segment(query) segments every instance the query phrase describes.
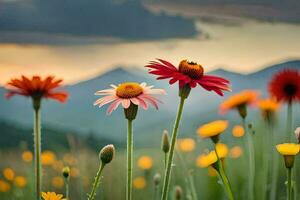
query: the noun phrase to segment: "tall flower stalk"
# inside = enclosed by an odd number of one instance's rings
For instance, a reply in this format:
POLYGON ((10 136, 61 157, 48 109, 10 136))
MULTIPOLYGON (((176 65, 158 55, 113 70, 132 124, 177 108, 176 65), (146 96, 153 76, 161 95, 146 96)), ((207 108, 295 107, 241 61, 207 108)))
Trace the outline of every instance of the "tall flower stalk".
MULTIPOLYGON (((234 198, 231 187, 223 166, 222 159, 225 158, 228 153, 228 149, 226 145, 219 143, 220 138, 220 134, 221 134, 227 129, 228 125, 228 121, 222 120, 217 120, 203 125, 198 128, 197 132, 200 137, 205 139, 206 138, 210 138, 214 145, 214 152, 210 155, 209 155, 215 163, 212 165, 217 171, 223 183, 224 189, 227 195, 228 199, 233 200, 234 198)), ((207 167, 205 161, 203 166, 207 167)), ((201 158, 200 161, 200 167, 202 167, 201 162, 201 158)), ((211 165, 210 161, 209 163, 208 161, 209 165, 211 165)), ((203 157, 206 158, 206 156, 203 157)))
POLYGON ((31 79, 24 76, 20 77, 22 78, 16 79, 11 79, 8 83, 6 87, 8 91, 5 97, 10 98, 15 95, 19 95, 27 97, 31 97, 33 106, 34 114, 34 125, 33 129, 34 145, 34 150, 35 188, 35 192, 36 200, 40 200, 41 198, 42 175, 41 162, 41 104, 43 98, 48 98, 56 100, 60 102, 66 102, 68 95, 66 92, 58 92, 53 90, 61 85, 62 80, 55 80, 54 76, 49 76, 42 80, 40 76, 33 76, 31 79))
POLYGON ((171 140, 170 150, 167 159, 167 164, 166 162, 164 181, 162 195, 162 200, 166 200, 167 198, 169 186, 170 179, 171 173, 171 169, 174 155, 174 151, 176 142, 177 135, 181 117, 182 115, 185 98, 181 97, 177 113, 176 118, 173 129, 171 140))
MULTIPOLYGON (((300 102, 300 74, 299 70, 286 69, 281 71, 280 71, 273 76, 268 86, 268 88, 270 95, 276 99, 277 101, 282 102, 287 104, 286 132, 286 136, 285 138, 286 142, 291 142, 292 138, 293 120, 293 111, 292 107, 294 102, 300 102)), ((297 192, 295 192, 295 197, 297 194, 297 192)), ((296 184, 294 189, 296 190, 296 184)))
POLYGON ((184 107, 185 101, 188 97, 192 88, 196 88, 197 84, 203 88, 208 91, 213 91, 219 95, 223 96, 223 91, 231 91, 228 85, 229 81, 223 78, 215 76, 209 75, 204 74, 204 69, 201 65, 194 62, 190 62, 186 60, 182 60, 179 65, 178 68, 169 62, 161 59, 157 59, 157 61, 152 61, 147 65, 145 67, 149 68, 149 73, 151 74, 158 75, 157 80, 164 79, 170 79, 168 83, 173 84, 179 81, 179 95, 180 99, 171 137, 171 143, 170 150, 168 154, 167 163, 165 170, 163 189, 162 193, 161 200, 166 200, 168 197, 170 180, 171 176, 172 167, 174 152, 178 131, 184 107))
POLYGON ((246 123, 247 111, 247 106, 254 103, 256 100, 258 96, 258 92, 253 90, 245 90, 230 97, 226 100, 220 105, 220 109, 221 113, 224 113, 230 110, 234 109, 238 111, 238 113, 242 120, 243 127, 245 131, 247 139, 246 142, 248 149, 249 170, 248 183, 248 196, 249 200, 254 200, 254 192, 255 170, 255 154, 254 149, 253 136, 251 132, 249 131, 246 123))
POLYGON ((100 185, 100 181, 103 170, 105 166, 113 160, 115 152, 115 149, 113 145, 106 145, 106 146, 102 148, 99 154, 99 159, 100 157, 101 162, 99 166, 99 168, 95 177, 95 178, 92 189, 89 195, 88 196, 88 200, 94 200, 96 195, 96 190, 99 186, 100 185))
POLYGON ((128 122, 127 125, 127 183, 126 187, 127 195, 127 200, 133 199, 132 198, 132 189, 131 191, 132 185, 132 174, 133 156, 133 137, 132 124, 132 120, 128 119, 127 122, 128 122))
POLYGON ((215 145, 216 158, 217 156, 218 170, 219 174, 224 185, 224 188, 226 192, 227 196, 229 200, 234 200, 233 192, 232 191, 229 181, 225 172, 223 166, 222 162, 219 156, 215 145))
POLYGON ((228 199, 230 200, 234 200, 234 198, 232 190, 228 179, 224 169, 223 164, 227 155, 228 155, 228 148, 225 144, 221 143, 216 143, 215 146, 215 150, 208 153, 206 153, 202 154, 198 157, 196 162, 198 167, 202 168, 206 168, 211 167, 216 171, 220 178, 223 184, 223 187, 228 199))
POLYGON ((295 156, 298 154, 300 149, 298 144, 290 143, 285 143, 281 144, 275 145, 278 152, 282 155, 284 159, 285 165, 287 172, 287 200, 292 200, 292 169, 294 165, 295 156))
POLYGON ((116 110, 120 104, 124 109, 124 114, 127 121, 127 173, 126 196, 127 200, 132 200, 132 181, 133 159, 133 127, 132 129, 133 122, 136 118, 139 105, 145 110, 149 109, 148 108, 148 104, 153 105, 158 110, 158 102, 161 102, 153 95, 160 95, 165 94, 165 91, 161 89, 153 89, 153 86, 149 86, 145 83, 140 84, 133 82, 126 82, 118 85, 111 85, 112 88, 104 90, 97 91, 94 95, 102 95, 105 96, 95 101, 94 105, 101 107, 109 103, 112 103, 107 110, 107 114, 111 114, 115 110, 116 110))
POLYGON ((70 179, 70 168, 68 167, 64 167, 62 171, 62 174, 64 178, 65 184, 65 190, 66 200, 70 200, 69 197, 69 193, 70 193, 69 189, 70 179))
POLYGON ((276 189, 278 174, 278 156, 275 152, 274 154, 274 149, 273 147, 276 143, 276 136, 274 133, 274 127, 276 123, 276 113, 280 107, 280 103, 278 103, 275 99, 271 99, 270 98, 266 99, 260 99, 257 103, 257 105, 261 112, 262 118, 264 120, 266 129, 268 130, 268 133, 264 133, 262 136, 263 138, 263 143, 265 147, 264 155, 263 160, 264 161, 263 165, 264 165, 263 169, 265 170, 264 175, 264 180, 262 183, 262 188, 261 192, 262 196, 261 199, 266 199, 267 194, 268 192, 269 174, 271 174, 271 181, 270 200, 274 200, 276 196, 276 189), (270 161, 272 161, 272 171, 270 165, 269 167, 270 161))
POLYGON ((248 190, 249 200, 254 200, 254 190, 255 172, 255 153, 254 149, 253 136, 251 132, 248 129, 246 122, 246 118, 242 118, 242 123, 246 134, 247 140, 246 139, 247 143, 249 160, 249 179, 248 190))
POLYGON ((35 176, 36 186, 35 184, 36 195, 36 199, 40 199, 40 195, 42 191, 41 188, 42 183, 41 164, 41 123, 40 108, 41 100, 39 99, 35 99, 33 100, 34 116, 34 134, 33 132, 34 138, 34 147, 35 151, 34 152, 34 156, 35 176))

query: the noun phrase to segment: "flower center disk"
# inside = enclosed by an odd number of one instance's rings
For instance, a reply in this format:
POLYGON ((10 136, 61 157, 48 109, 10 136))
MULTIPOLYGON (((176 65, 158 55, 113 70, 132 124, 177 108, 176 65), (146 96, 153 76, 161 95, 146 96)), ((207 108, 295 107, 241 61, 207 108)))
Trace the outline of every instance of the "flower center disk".
POLYGON ((284 87, 284 91, 286 94, 287 95, 290 97, 292 97, 296 94, 297 88, 297 86, 293 84, 286 84, 284 87))
POLYGON ((198 79, 202 77, 204 72, 204 71, 203 67, 199 64, 193 62, 189 62, 186 60, 184 60, 180 62, 179 67, 179 71, 184 74, 188 76, 193 79, 198 79))
POLYGON ((118 86, 116 90, 116 94, 118 97, 125 98, 133 98, 138 96, 143 93, 143 88, 137 83, 131 82, 127 82, 129 83, 123 83, 118 86))

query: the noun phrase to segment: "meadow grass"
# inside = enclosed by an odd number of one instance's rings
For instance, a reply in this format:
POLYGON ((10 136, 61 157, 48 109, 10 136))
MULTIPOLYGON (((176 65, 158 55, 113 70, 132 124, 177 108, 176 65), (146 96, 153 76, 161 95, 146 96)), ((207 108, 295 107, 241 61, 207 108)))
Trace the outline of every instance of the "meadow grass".
MULTIPOLYGON (((53 177, 59 177, 63 178, 61 171, 63 166, 70 166, 72 172, 70 179, 70 199, 86 199, 89 192, 100 163, 97 152, 86 147, 80 149, 80 151, 64 152, 60 151, 56 152, 56 161, 50 165, 43 165, 43 191, 54 191, 62 194, 66 193, 64 183, 54 183, 53 177), (68 156, 76 160, 67 160, 68 156)), ((220 182, 217 176, 208 176, 208 168, 198 168, 195 162, 196 158, 207 148, 213 148, 210 144, 202 140, 196 140, 196 148, 191 152, 180 152, 185 166, 184 166, 176 153, 174 159, 173 170, 170 187, 170 199, 175 199, 175 186, 181 186, 184 195, 184 199, 188 199, 192 194, 191 188, 188 182, 188 174, 192 175, 198 199, 214 200, 217 199, 224 199, 225 196, 220 182)), ((157 147, 155 148, 143 148, 135 149, 134 162, 133 180, 137 177, 144 177, 146 181, 146 186, 140 189, 133 187, 133 199, 155 199, 154 194, 154 185, 153 178, 154 174, 159 173, 163 176, 164 164, 164 153, 157 147), (142 170, 137 166, 138 158, 144 155, 150 156, 153 160, 153 166, 148 170, 142 170)), ((23 162, 22 155, 23 150, 16 148, 14 149, 0 150, 1 164, 0 162, 0 170, 9 167, 14 170, 16 175, 21 175, 26 177, 27 183, 24 188, 20 188, 11 183, 12 187, 8 192, 0 192, 0 199, 3 200, 33 199, 34 184, 33 163, 23 162)), ((97 191, 97 199, 104 199, 108 200, 123 199, 126 195, 126 171, 124 168, 126 161, 126 150, 117 146, 115 159, 104 169, 104 173, 101 182, 101 186, 97 191)), ((230 148, 236 145, 242 146, 243 154, 238 158, 232 158, 228 156, 225 161, 225 169, 232 186, 232 189, 236 199, 245 199, 247 196, 248 163, 243 138, 239 138, 227 143, 230 148)), ((254 136, 255 149, 257 164, 256 162, 255 199, 261 199, 264 170, 261 162, 263 158, 262 151, 264 146, 260 138, 264 132, 263 125, 254 136)), ((286 190, 284 183, 286 179, 284 166, 280 157, 279 168, 279 176, 277 194, 279 200, 281 196, 284 200, 286 190)), ((162 179, 159 185, 159 193, 162 189, 162 179)), ((270 185, 267 185, 267 189, 270 190, 270 185)), ((0 179, 5 179, 2 174, 0 179)))

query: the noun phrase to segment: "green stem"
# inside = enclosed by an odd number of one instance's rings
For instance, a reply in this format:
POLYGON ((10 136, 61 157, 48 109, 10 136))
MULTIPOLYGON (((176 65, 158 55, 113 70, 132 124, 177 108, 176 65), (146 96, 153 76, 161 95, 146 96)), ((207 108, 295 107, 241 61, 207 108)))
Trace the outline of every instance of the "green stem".
POLYGON ((36 200, 40 200, 41 198, 41 185, 42 181, 41 168, 41 161, 40 157, 41 153, 41 121, 40 110, 41 109, 38 108, 34 109, 34 145, 35 169, 35 180, 36 196, 36 200))
POLYGON ((290 168, 288 168, 287 171, 287 200, 291 200, 292 198, 292 183, 291 185, 292 181, 291 183, 292 172, 291 174, 292 169, 290 168))
POLYGON ((166 169, 167 161, 167 155, 169 154, 165 153, 164 156, 164 166, 166 169))
POLYGON ((171 169, 173 160, 174 149, 175 147, 178 130, 183 110, 183 109, 185 98, 183 97, 180 98, 180 103, 179 105, 177 114, 173 129, 171 140, 171 144, 170 149, 168 156, 167 163, 165 170, 164 182, 162 195, 161 200, 167 200, 171 173, 171 169))
POLYGON ((158 194, 159 186, 155 186, 154 189, 154 200, 157 200, 158 198, 158 194))
POLYGON ((65 178, 66 190, 66 200, 69 200, 69 177, 67 178, 65 178))
POLYGON ((96 190, 97 188, 100 184, 101 175, 105 165, 101 163, 98 170, 94 181, 92 190, 90 194, 88 196, 88 200, 94 200, 96 195, 96 190))
POLYGON ((288 103, 287 114, 286 131, 287 129, 286 136, 287 142, 291 142, 292 136, 292 130, 293 118, 292 120, 293 116, 292 107, 292 103, 290 103, 292 102, 288 103))
POLYGON ((127 129, 128 127, 127 134, 127 186, 127 195, 126 199, 129 200, 133 199, 132 198, 132 174, 133 156, 133 137, 132 124, 132 120, 128 120, 128 124, 127 129))
MULTIPOLYGON (((287 139, 287 142, 292 142, 293 130, 292 131, 293 127, 293 106, 291 101, 288 103, 287 114, 286 131, 287 137, 286 135, 287 139)), ((294 191, 294 199, 297 199, 297 188, 296 184, 293 184, 292 190, 294 191)), ((295 171, 294 176, 298 177, 297 176, 297 171, 295 171)), ((295 164, 294 167, 296 167, 295 164)))
POLYGON ((229 200, 234 200, 234 198, 231 188, 230 183, 227 177, 224 169, 223 166, 222 162, 219 157, 217 151, 216 147, 215 145, 215 150, 218 161, 217 160, 218 164, 218 170, 217 170, 219 173, 221 179, 223 183, 224 188, 226 192, 227 196, 229 200))
POLYGON ((249 175, 248 192, 248 199, 250 200, 254 200, 254 188, 255 170, 255 162, 254 147, 252 133, 248 131, 247 130, 246 121, 244 117, 243 119, 243 126, 245 130, 246 136, 248 138, 246 138, 248 149, 249 155, 249 175))
POLYGON ((279 161, 279 155, 276 151, 275 153, 275 148, 274 148, 276 144, 276 135, 274 133, 272 126, 269 126, 271 135, 272 135, 272 145, 270 146, 274 147, 272 149, 272 166, 271 179, 272 177, 271 185, 270 200, 276 200, 277 185, 279 165, 278 163, 279 161))
MULTIPOLYGON (((263 134, 263 143, 261 144, 265 149, 264 148, 263 159, 263 171, 264 169, 262 185, 261 187, 262 189, 261 193, 262 195, 262 200, 265 200, 268 192, 268 188, 269 176, 269 163, 270 161, 269 156, 272 155, 272 148, 271 149, 270 146, 269 138, 272 137, 271 126, 270 124, 266 123, 266 127, 268 130, 268 134, 263 134)), ((271 147, 273 147, 273 145, 271 145, 271 147)))

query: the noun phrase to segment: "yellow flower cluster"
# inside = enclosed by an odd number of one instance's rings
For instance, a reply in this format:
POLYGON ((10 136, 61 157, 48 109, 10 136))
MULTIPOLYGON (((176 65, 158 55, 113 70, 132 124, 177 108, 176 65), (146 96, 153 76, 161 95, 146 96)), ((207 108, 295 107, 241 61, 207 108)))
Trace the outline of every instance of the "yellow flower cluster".
POLYGON ((25 177, 17 175, 17 177, 15 171, 11 168, 7 167, 9 168, 4 168, 2 172, 3 176, 6 180, 1 180, 0 178, 0 192, 8 192, 11 188, 13 184, 18 187, 20 188, 24 188, 27 184, 27 181, 25 177))

